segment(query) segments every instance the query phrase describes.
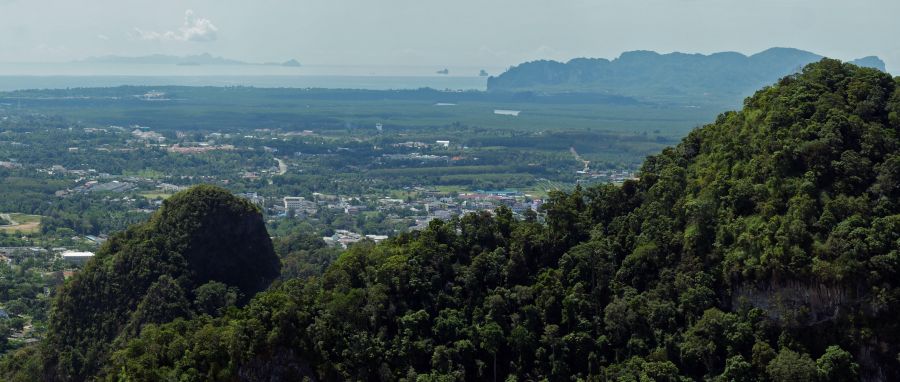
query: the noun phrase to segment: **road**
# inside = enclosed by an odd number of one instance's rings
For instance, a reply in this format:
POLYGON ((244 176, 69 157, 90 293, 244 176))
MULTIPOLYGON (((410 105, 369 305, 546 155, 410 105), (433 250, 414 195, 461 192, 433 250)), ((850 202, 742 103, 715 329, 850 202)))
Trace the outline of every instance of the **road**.
POLYGON ((278 175, 283 175, 287 173, 288 168, 287 164, 283 160, 276 158, 275 159, 278 163, 278 175))
POLYGON ((586 160, 583 159, 577 152, 574 147, 573 145, 571 148, 570 146, 570 151, 573 155, 576 161, 578 161, 582 163, 584 167, 582 171, 586 172, 585 173, 589 171, 589 169, 590 161, 586 160))

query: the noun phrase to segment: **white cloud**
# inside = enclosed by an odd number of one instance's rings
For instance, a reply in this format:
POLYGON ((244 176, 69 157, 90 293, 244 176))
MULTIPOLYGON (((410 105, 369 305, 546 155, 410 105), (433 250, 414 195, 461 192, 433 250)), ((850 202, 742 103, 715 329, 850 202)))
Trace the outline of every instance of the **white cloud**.
POLYGON ((540 57, 554 57, 560 55, 560 52, 556 49, 550 46, 542 45, 533 51, 533 55, 540 57))
POLYGON ((134 28, 137 37, 143 40, 172 41, 207 42, 216 41, 218 29, 209 19, 201 17, 196 17, 193 10, 185 10, 184 23, 177 31, 166 31, 162 32, 152 31, 146 31, 139 28, 134 28))
POLYGON ((110 38, 106 35, 102 34, 98 34, 96 37, 101 40, 108 41, 110 38))

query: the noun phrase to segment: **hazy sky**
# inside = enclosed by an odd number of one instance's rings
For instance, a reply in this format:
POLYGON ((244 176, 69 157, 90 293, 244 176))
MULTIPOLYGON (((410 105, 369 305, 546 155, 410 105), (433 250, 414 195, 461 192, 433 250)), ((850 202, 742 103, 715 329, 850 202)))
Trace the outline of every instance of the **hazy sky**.
POLYGON ((204 52, 247 61, 282 61, 292 57, 311 65, 398 65, 505 66, 539 58, 563 60, 581 56, 614 58, 623 51, 640 49, 707 53, 726 50, 754 53, 773 46, 795 47, 846 60, 876 54, 886 61, 890 72, 900 73, 900 0, 470 0, 0 0, 0 62, 65 61, 99 55, 191 54, 204 52))

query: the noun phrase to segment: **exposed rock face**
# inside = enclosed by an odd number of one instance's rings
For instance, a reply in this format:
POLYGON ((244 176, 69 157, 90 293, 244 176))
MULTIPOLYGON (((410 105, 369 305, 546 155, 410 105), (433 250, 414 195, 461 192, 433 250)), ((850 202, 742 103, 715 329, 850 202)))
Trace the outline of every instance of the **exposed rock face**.
POLYGON ((318 381, 314 372, 307 362, 300 357, 293 349, 286 349, 282 348, 277 350, 272 354, 258 356, 252 361, 247 364, 242 366, 238 372, 240 380, 246 382, 291 382, 295 381, 312 382, 318 381))
POLYGON ((814 325, 835 319, 848 308, 859 304, 860 300, 858 292, 846 287, 795 281, 791 281, 772 285, 764 286, 745 284, 735 288, 732 297, 732 306, 736 307, 748 305, 765 310, 769 317, 787 326, 809 326, 814 325))

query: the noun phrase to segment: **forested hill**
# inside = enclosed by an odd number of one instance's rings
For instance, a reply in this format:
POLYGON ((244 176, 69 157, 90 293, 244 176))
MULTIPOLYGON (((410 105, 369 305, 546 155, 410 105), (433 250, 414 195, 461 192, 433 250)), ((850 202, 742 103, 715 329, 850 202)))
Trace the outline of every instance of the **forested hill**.
MULTIPOLYGON (((725 52, 708 55, 676 53, 660 54, 650 51, 638 51, 626 52, 615 60, 583 58, 574 59, 565 63, 553 61, 537 61, 521 64, 496 77, 488 78, 488 90, 492 92, 509 92, 532 91, 540 93, 598 93, 632 97, 644 100, 690 104, 708 103, 738 106, 742 99, 761 87, 800 70, 805 65, 821 60, 822 56, 810 52, 787 48, 773 48, 750 56, 732 52, 725 52)), ((885 72, 885 64, 878 57, 868 57, 852 62, 858 65, 876 68, 885 72)))
MULTIPOLYGON (((279 273, 279 263, 258 209, 247 201, 234 196, 223 189, 210 186, 198 186, 171 197, 148 222, 134 226, 110 238, 91 262, 58 292, 53 302, 48 336, 38 347, 24 350, 33 353, 25 367, 33 374, 20 379, 34 381, 82 381, 91 379, 109 360, 111 351, 138 334, 145 325, 166 323, 180 317, 187 318, 202 314, 219 314, 228 307, 243 304, 259 291, 264 290, 279 273)), ((16 379, 7 376, 0 379, 6 381, 16 379)))
MULTIPOLYGON (((900 277, 900 82, 881 72, 825 59, 754 94, 741 111, 722 114, 715 122, 694 131, 678 145, 646 160, 638 180, 553 194, 544 207, 544 220, 532 213, 517 221, 508 209, 431 223, 425 231, 400 236, 378 245, 363 244, 352 247, 319 277, 290 280, 257 295, 245 307, 143 325, 137 335, 106 343, 112 355, 102 359, 87 352, 65 364, 63 380, 88 375, 107 381, 213 380, 272 381, 320 380, 443 381, 465 380, 806 381, 900 380, 900 277)), ((21 350, 0 362, 0 376, 5 380, 38 380, 47 359, 59 359, 56 345, 21 350)), ((64 323, 78 312, 56 310, 54 319, 64 323)), ((97 283, 113 275, 85 271, 82 282, 92 273, 97 283)), ((66 333, 58 324, 50 329, 54 339, 66 333)), ((127 271, 138 264, 120 264, 119 270, 127 271)), ((57 306, 71 293, 63 291, 57 306)))

